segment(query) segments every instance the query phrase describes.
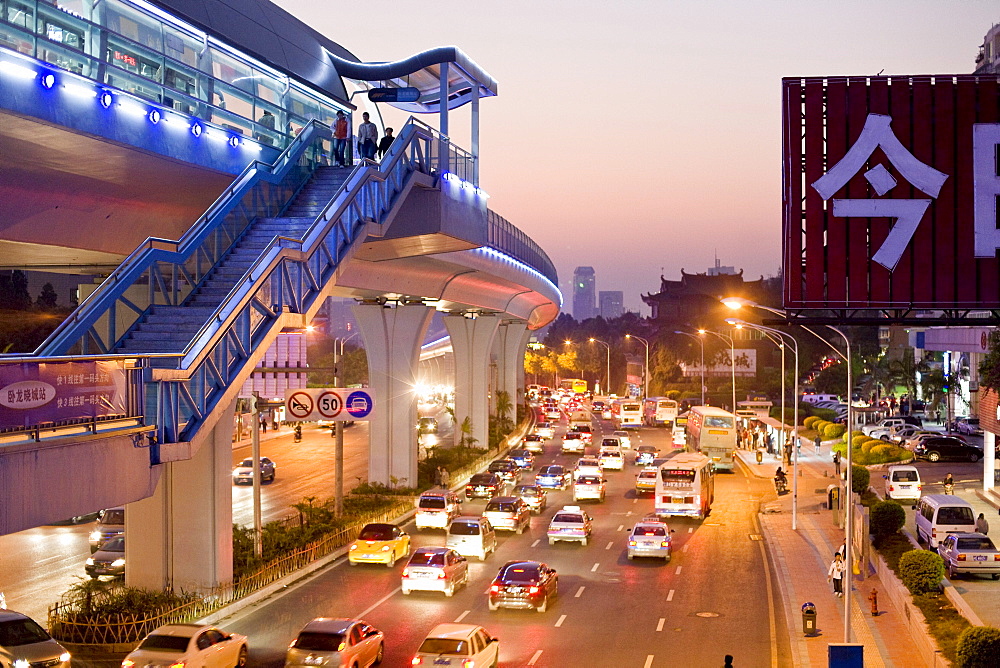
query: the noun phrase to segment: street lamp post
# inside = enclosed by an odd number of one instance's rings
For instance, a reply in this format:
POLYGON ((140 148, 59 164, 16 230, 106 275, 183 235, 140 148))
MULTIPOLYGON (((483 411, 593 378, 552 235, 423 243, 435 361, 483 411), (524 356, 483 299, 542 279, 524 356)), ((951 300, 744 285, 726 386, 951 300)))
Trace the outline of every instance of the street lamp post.
MULTIPOLYGON (((798 422, 798 404, 796 400, 793 410, 793 425, 791 442, 793 467, 792 495, 792 529, 797 531, 797 492, 798 470, 798 436, 797 432, 798 422)), ((797 396, 799 391, 799 358, 797 342, 793 336, 785 332, 753 323, 749 323, 738 319, 730 318, 725 321, 738 327, 745 327, 776 335, 784 341, 786 336, 790 340, 795 358, 795 391, 797 396)), ((782 440, 784 441, 784 410, 783 408, 781 423, 782 440)))
MULTIPOLYGON (((844 556, 849 574, 853 572, 852 560, 853 544, 852 546, 853 482, 853 465, 851 436, 853 427, 853 381, 851 359, 851 346, 848 337, 838 328, 831 325, 824 325, 845 339, 846 356, 825 339, 806 327, 802 327, 824 342, 847 362, 847 433, 845 490, 848 502, 845 514, 845 545, 844 556)), ((845 605, 844 624, 844 643, 851 643, 850 605, 853 582, 852 576, 848 576, 843 596, 845 605)), ((723 304, 735 310, 743 306, 751 306, 760 308, 783 317, 788 317, 784 311, 761 305, 742 298, 726 298, 721 300, 723 304)), ((797 409, 799 399, 798 392, 796 391, 795 404, 797 409)), ((798 373, 795 380, 798 382, 798 373)))
POLYGON ((705 405, 705 373, 704 350, 704 339, 691 333, 677 330, 673 333, 687 336, 696 340, 699 342, 701 350, 701 364, 700 368, 701 372, 701 405, 705 405))
POLYGON ((605 342, 592 337, 587 340, 592 343, 598 343, 606 347, 606 385, 604 389, 605 394, 610 396, 610 387, 611 383, 610 374, 610 345, 606 342, 605 342))
POLYGON ((636 335, 626 334, 624 339, 634 339, 644 344, 645 350, 645 361, 643 377, 644 381, 643 397, 648 398, 649 374, 649 341, 636 335))
POLYGON ((735 416, 736 406, 736 391, 735 384, 736 380, 735 369, 735 343, 732 337, 713 331, 702 329, 698 329, 699 334, 711 334, 729 343, 731 348, 732 391, 732 405, 731 410, 735 416))

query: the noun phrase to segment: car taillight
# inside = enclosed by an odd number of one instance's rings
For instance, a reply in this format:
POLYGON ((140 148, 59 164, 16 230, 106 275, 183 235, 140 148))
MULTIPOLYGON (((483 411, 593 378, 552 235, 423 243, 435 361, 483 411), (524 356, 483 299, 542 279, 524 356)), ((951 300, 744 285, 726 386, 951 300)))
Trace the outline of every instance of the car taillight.
POLYGON ((537 586, 530 586, 529 589, 529 594, 537 594, 540 590, 541 589, 537 586))
POLYGON ((960 561, 966 561, 966 555, 964 554, 960 554, 958 555, 957 556, 957 560, 960 561))
POLYGON ((475 668, 475 660, 471 659, 467 659, 462 664, 463 668, 475 668))
POLYGON ((491 593, 498 593, 500 592, 502 587, 501 586, 497 584, 493 584, 490 588, 491 593))
POLYGON ((1000 553, 996 554, 994 554, 994 561, 1000 561, 1000 553))
POLYGON ((124 659, 121 664, 122 668, 132 668, 133 665, 134 667, 134 661, 130 659, 124 659))
POLYGON ((437 575, 437 578, 440 579, 445 579, 446 577, 446 573, 443 571, 439 571, 437 575))
POLYGON ((411 661, 411 665, 415 665, 413 666, 420 665, 422 662, 422 658, 418 656, 415 656, 411 661))
POLYGON ((170 665, 169 668, 185 668, 186 666, 186 661, 179 661, 170 665))
POLYGON ((668 547, 669 545, 669 541, 663 540, 665 541, 661 541, 661 547, 668 547))
POLYGON ((637 544, 638 543, 634 540, 630 540, 628 544, 630 545, 628 546, 636 546, 637 544))
POLYGON ((402 577, 404 578, 409 577, 408 568, 405 568, 405 566, 402 572, 402 577))
POLYGON ((895 488, 894 487, 894 486, 890 484, 889 487, 889 492, 893 492, 895 488))

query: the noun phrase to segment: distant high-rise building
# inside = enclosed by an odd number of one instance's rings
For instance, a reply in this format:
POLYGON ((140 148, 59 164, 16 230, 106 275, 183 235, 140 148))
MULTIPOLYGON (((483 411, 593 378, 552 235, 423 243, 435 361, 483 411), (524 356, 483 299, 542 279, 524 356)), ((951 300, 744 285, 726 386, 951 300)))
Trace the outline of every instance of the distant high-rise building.
POLYGON ((707 276, 734 275, 737 273, 734 266, 722 266, 719 259, 715 258, 715 267, 710 267, 707 271, 707 276))
POLYGON ((573 297, 573 316, 576 320, 582 321, 596 316, 595 307, 595 270, 588 266, 576 267, 574 272, 573 297))
POLYGON ((977 55, 974 74, 980 75, 1000 73, 1000 24, 993 26, 987 33, 977 55))
POLYGON ((599 315, 606 320, 620 317, 623 313, 623 291, 599 291, 599 315))

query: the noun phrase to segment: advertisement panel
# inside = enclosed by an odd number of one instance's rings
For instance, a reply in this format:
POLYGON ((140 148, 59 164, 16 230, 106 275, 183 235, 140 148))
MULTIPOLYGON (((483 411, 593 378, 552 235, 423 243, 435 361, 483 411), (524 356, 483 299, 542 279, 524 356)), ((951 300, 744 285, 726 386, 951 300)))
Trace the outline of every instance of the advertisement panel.
POLYGON ((92 362, 38 363, 0 364, 0 429, 23 428, 55 422, 126 415, 126 377, 122 362, 96 361, 92 362))
POLYGON ((1000 86, 998 78, 967 75, 930 75, 922 76, 787 78, 783 81, 783 296, 786 309, 891 308, 915 309, 1000 308, 1000 266, 995 254, 1000 246, 997 205, 1000 188, 997 153, 1000 137, 1000 86))

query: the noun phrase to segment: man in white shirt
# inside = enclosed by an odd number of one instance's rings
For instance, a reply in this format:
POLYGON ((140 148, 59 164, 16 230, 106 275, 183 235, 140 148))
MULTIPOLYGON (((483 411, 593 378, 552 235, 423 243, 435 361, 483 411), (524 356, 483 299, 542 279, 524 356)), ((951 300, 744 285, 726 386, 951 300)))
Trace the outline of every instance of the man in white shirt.
POLYGON ((358 128, 358 147, 362 158, 374 159, 377 148, 378 133, 376 125, 370 121, 368 112, 362 113, 363 121, 358 128))

